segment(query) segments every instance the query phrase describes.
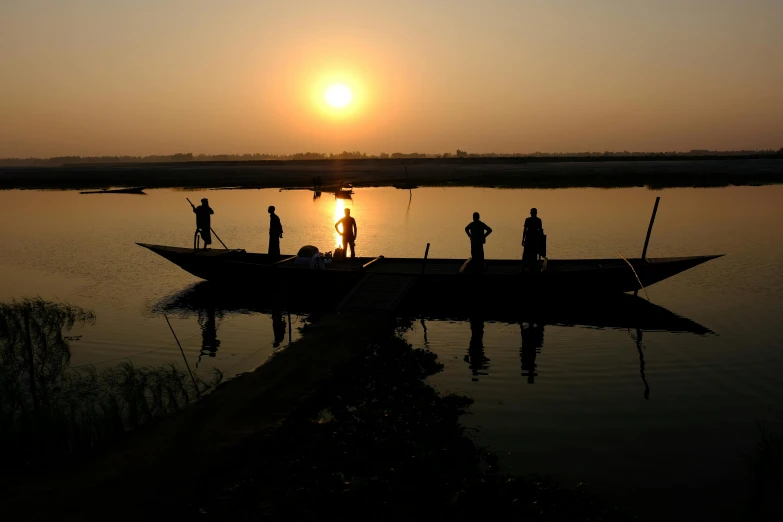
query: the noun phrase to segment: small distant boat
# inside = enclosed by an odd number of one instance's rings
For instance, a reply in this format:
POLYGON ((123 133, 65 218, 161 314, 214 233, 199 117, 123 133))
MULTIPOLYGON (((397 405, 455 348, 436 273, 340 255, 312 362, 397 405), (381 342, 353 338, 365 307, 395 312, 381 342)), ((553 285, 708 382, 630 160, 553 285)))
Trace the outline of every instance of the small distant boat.
POLYGON ((354 194, 353 190, 353 186, 351 183, 345 184, 341 181, 333 192, 335 198, 344 199, 352 199, 352 195, 354 194))
POLYGON ((147 187, 130 187, 128 188, 107 189, 103 189, 96 191, 85 191, 79 192, 82 194, 103 194, 107 193, 120 194, 145 194, 144 189, 147 187))
POLYGON ((343 199, 352 199, 352 195, 354 194, 352 188, 346 188, 348 189, 340 188, 336 190, 335 190, 334 194, 336 198, 343 199))

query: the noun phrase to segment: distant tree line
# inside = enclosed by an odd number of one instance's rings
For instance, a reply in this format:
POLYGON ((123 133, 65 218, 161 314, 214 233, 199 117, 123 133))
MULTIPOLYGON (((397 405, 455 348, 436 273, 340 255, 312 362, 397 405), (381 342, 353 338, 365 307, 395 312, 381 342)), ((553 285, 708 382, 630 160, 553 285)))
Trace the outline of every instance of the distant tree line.
POLYGON ((685 157, 712 156, 783 156, 783 148, 778 149, 721 151, 701 150, 653 152, 612 151, 556 152, 508 153, 470 153, 458 148, 454 153, 448 152, 440 153, 396 152, 390 153, 382 152, 377 155, 368 154, 360 151, 345 151, 337 153, 304 152, 289 154, 248 153, 244 154, 206 154, 178 153, 167 155, 129 156, 64 156, 45 158, 0 158, 0 166, 55 166, 79 164, 161 163, 178 162, 247 161, 263 161, 318 160, 432 158, 554 158, 571 157, 575 158, 594 157, 685 157))

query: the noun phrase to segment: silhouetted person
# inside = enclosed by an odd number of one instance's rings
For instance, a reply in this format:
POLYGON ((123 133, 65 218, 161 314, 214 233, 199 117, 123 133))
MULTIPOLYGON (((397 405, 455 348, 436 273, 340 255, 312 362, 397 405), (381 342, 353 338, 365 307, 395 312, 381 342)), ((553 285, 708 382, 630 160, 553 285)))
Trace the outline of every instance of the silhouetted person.
POLYGON ((527 377, 528 384, 534 384, 537 373, 536 356, 540 352, 544 342, 544 326, 537 323, 528 323, 527 327, 522 323, 520 323, 521 335, 522 342, 521 343, 520 355, 522 375, 527 377))
POLYGON ((335 225, 336 230, 342 237, 342 242, 343 250, 347 256, 347 246, 350 246, 350 257, 355 259, 355 238, 356 240, 358 230, 355 219, 350 216, 350 209, 346 208, 344 211, 345 217, 339 220, 335 225), (342 231, 338 228, 342 224, 342 231))
POLYGON ((215 212, 209 207, 207 198, 201 198, 201 205, 193 208, 193 211, 196 215, 196 223, 197 231, 199 232, 204 243, 204 249, 206 249, 208 245, 212 243, 211 238, 211 216, 215 212))
POLYGON ((537 217, 537 208, 532 208, 530 212, 531 216, 525 219, 522 239, 523 253, 523 267, 527 270, 536 271, 540 270, 538 259, 539 254, 542 252, 543 242, 543 228, 541 219, 537 217))
POLYGON ((270 215, 269 240, 268 254, 271 256, 280 256, 280 240, 283 235, 283 230, 279 216, 275 215, 275 206, 269 206, 268 211, 270 215))
POLYGON ((285 340, 286 328, 286 323, 283 317, 281 310, 276 309, 271 312, 273 334, 274 336, 273 347, 277 348, 285 340))
POLYGON ((484 330, 484 321, 479 317, 473 315, 470 319, 471 336, 467 354, 463 360, 468 363, 473 376, 471 381, 478 381, 478 375, 487 375, 486 371, 482 371, 488 369, 488 362, 490 361, 484 354, 483 338, 484 330))
POLYGON ((486 237, 492 233, 492 229, 480 220, 480 214, 477 212, 473 212, 473 221, 465 227, 465 231, 471 242, 471 268, 474 273, 483 273, 484 263, 484 251, 483 246, 486 242, 486 237))

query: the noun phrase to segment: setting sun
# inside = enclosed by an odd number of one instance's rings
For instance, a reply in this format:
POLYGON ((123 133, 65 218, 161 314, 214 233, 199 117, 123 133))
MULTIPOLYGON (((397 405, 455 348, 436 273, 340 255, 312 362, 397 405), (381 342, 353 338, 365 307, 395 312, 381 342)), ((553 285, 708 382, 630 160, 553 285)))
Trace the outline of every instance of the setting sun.
POLYGON ((338 109, 344 108, 351 104, 353 98, 353 94, 350 88, 343 84, 333 84, 328 87, 324 93, 324 98, 327 104, 332 107, 338 109))

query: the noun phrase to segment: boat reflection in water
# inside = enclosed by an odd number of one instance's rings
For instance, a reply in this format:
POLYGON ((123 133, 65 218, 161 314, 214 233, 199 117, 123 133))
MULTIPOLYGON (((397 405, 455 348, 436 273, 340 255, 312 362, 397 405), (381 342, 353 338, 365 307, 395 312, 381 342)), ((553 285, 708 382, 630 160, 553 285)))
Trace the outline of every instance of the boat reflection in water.
POLYGON ((226 313, 235 313, 239 314, 260 313, 267 314, 271 317, 273 335, 272 346, 277 349, 284 343, 288 331, 288 343, 292 340, 290 321, 291 309, 280 304, 289 300, 279 295, 268 295, 263 300, 245 291, 238 291, 208 282, 200 282, 184 289, 177 293, 164 298, 152 306, 151 312, 155 314, 173 314, 186 317, 195 316, 201 329, 202 340, 200 353, 196 364, 197 368, 203 357, 216 357, 221 342, 218 338, 218 325, 226 313))
POLYGON ((539 375, 537 359, 544 346, 545 325, 623 330, 628 332, 638 352, 641 378, 644 385, 644 398, 649 400, 650 390, 645 371, 643 332, 650 331, 704 335, 714 333, 708 328, 639 297, 625 294, 598 299, 562 301, 558 300, 542 300, 532 304, 520 304, 517 309, 501 304, 485 303, 466 313, 448 302, 437 302, 438 313, 433 313, 432 308, 436 306, 434 300, 411 300, 407 312, 421 315, 421 324, 426 325, 425 320, 443 320, 469 322, 471 335, 467 353, 463 359, 470 369, 472 382, 478 381, 480 377, 489 375, 490 362, 484 343, 485 322, 497 322, 520 325, 521 343, 519 351, 521 374, 529 384, 533 384, 539 375))
MULTIPOLYGON (((560 299, 527 301, 510 306, 505 303, 482 302, 465 310, 453 301, 432 296, 426 299, 419 295, 402 302, 396 313, 399 317, 419 321, 424 330, 425 340, 428 345, 426 321, 439 320, 468 322, 471 334, 464 360, 468 366, 473 382, 488 375, 491 361, 484 344, 485 323, 489 321, 520 325, 521 342, 519 351, 521 374, 529 384, 534 384, 539 376, 537 359, 543 350, 545 326, 580 327, 627 330, 639 354, 641 378, 644 384, 644 397, 649 400, 650 392, 646 377, 642 338, 645 331, 651 331, 705 335, 713 333, 708 328, 639 297, 625 294, 597 298, 564 300, 560 299)), ((312 295, 275 291, 258 294, 234 287, 207 282, 201 282, 163 300, 153 307, 153 312, 186 315, 195 314, 202 329, 202 348, 200 356, 214 357, 220 345, 217 335, 217 319, 222 318, 224 313, 269 313, 272 323, 273 345, 276 349, 283 343, 288 331, 288 342, 291 342, 291 315, 319 314, 332 311, 339 299, 312 299, 312 295)))

